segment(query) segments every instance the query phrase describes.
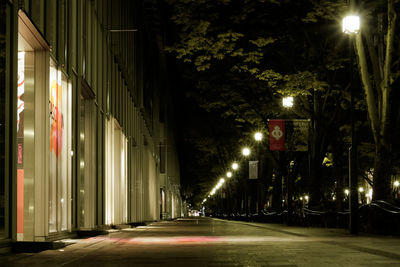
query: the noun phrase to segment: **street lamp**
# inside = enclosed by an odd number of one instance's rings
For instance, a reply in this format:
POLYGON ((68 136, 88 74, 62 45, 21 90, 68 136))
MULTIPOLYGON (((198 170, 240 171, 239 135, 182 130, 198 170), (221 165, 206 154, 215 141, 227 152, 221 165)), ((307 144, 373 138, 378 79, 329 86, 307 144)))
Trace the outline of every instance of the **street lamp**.
POLYGON ((291 108, 293 105, 293 97, 289 96, 287 97, 283 97, 282 99, 282 103, 283 107, 287 108, 291 108))
POLYGON ((349 15, 345 17, 344 16, 342 23, 342 29, 344 33, 349 34, 356 34, 359 32, 360 28, 360 19, 358 15, 349 15))
POLYGON ((250 149, 247 147, 246 147, 242 149, 242 154, 245 156, 249 156, 250 154, 250 149))
POLYGON ((232 177, 232 172, 228 171, 226 175, 229 179, 230 178, 232 177))
POLYGON ((234 162, 232 165, 232 169, 235 170, 237 170, 239 166, 238 163, 234 162))
POLYGON ((344 17, 342 23, 342 28, 344 33, 349 35, 350 68, 350 109, 351 131, 351 146, 349 149, 349 184, 350 188, 349 201, 349 209, 350 213, 349 220, 349 225, 350 233, 354 234, 358 234, 358 198, 357 185, 358 181, 357 160, 357 147, 355 130, 354 113, 353 70, 353 36, 359 33, 360 29, 360 20, 359 16, 355 15, 349 15, 344 17))
POLYGON ((254 135, 254 139, 257 141, 261 141, 263 137, 263 134, 260 132, 256 132, 254 135))

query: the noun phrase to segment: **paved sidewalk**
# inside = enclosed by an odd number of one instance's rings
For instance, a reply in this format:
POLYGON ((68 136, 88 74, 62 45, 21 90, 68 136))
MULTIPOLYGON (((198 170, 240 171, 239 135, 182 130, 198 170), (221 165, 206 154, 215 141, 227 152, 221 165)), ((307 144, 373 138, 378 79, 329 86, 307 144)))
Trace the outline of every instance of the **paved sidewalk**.
POLYGON ((159 222, 146 226, 125 229, 113 232, 109 235, 77 240, 64 240, 74 243, 64 248, 57 250, 49 250, 34 254, 24 253, 0 256, 0 266, 102 266, 258 266, 316 266, 320 267, 333 266, 400 266, 400 238, 387 236, 374 236, 368 235, 352 236, 344 229, 331 229, 290 227, 274 224, 249 223, 206 218, 186 218, 165 222, 159 222))

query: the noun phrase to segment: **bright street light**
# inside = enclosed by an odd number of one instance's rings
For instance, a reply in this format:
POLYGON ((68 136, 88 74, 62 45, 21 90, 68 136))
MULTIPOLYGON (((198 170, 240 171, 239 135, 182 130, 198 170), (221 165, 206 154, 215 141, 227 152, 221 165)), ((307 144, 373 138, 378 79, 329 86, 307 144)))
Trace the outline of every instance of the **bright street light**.
POLYGON ((228 171, 226 175, 229 179, 230 178, 232 177, 232 172, 228 171))
POLYGON ((261 141, 263 137, 263 134, 260 132, 256 132, 254 135, 255 140, 257 141, 261 141))
POLYGON ((232 165, 232 169, 235 170, 237 170, 239 166, 238 165, 235 161, 232 165))
POLYGON ((242 154, 245 156, 249 156, 250 154, 250 149, 246 147, 244 149, 243 147, 242 154))
POLYGON ((393 187, 397 187, 395 188, 399 187, 400 183, 399 181, 395 181, 393 185, 395 186, 393 187))
POLYGON ((282 103, 283 107, 288 108, 292 107, 293 105, 293 97, 289 96, 290 97, 283 97, 282 99, 282 103))
POLYGON ((355 15, 351 15, 344 17, 342 23, 342 29, 344 33, 349 34, 356 34, 359 32, 360 28, 360 20, 359 16, 355 15))
POLYGON ((210 193, 210 194, 212 197, 215 193, 216 192, 216 188, 213 188, 211 192, 210 193))

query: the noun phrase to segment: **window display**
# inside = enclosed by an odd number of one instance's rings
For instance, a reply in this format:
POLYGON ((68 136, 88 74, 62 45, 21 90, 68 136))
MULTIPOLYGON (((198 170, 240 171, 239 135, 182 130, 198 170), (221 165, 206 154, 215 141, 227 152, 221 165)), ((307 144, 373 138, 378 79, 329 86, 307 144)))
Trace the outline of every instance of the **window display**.
POLYGON ((66 77, 61 71, 57 69, 53 61, 50 61, 50 85, 49 98, 50 128, 50 153, 49 176, 49 231, 51 232, 68 230, 68 215, 70 212, 70 204, 68 200, 70 195, 71 187, 71 158, 70 160, 71 151, 71 89, 66 77))

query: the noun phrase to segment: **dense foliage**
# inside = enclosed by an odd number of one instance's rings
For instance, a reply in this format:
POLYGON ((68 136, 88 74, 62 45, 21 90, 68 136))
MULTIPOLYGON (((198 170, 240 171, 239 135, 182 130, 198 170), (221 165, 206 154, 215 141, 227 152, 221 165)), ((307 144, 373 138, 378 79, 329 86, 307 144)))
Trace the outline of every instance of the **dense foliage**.
MULTIPOLYGON (((262 172, 266 177, 261 182, 263 186, 273 191, 277 180, 288 174, 289 162, 293 161, 300 165, 294 170, 299 193, 311 192, 311 201, 316 205, 335 194, 339 209, 344 198, 343 190, 347 182, 347 149, 350 145, 350 121, 348 116, 350 107, 350 81, 353 80, 353 89, 355 94, 356 124, 359 146, 360 184, 365 178, 372 184, 367 173, 373 173, 378 199, 389 198, 390 178, 397 170, 393 167, 398 160, 396 141, 392 132, 396 132, 397 113, 388 106, 388 111, 391 123, 383 121, 384 110, 374 116, 370 106, 382 108, 395 100, 379 98, 382 94, 379 90, 372 94, 376 99, 368 100, 367 78, 375 81, 371 89, 378 89, 386 76, 386 89, 395 85, 398 77, 398 41, 395 34, 391 40, 393 47, 384 46, 386 37, 390 36, 391 28, 384 18, 388 14, 396 14, 396 1, 362 1, 358 6, 365 21, 356 46, 357 57, 352 66, 349 61, 349 53, 353 47, 349 47, 348 38, 341 31, 341 19, 348 10, 347 1, 321 1, 303 0, 289 1, 259 0, 255 1, 203 0, 168 0, 172 15, 170 20, 174 23, 175 41, 167 50, 180 61, 183 79, 189 81, 184 89, 187 97, 193 99, 205 110, 219 115, 230 127, 238 129, 241 137, 237 137, 238 131, 233 129, 231 143, 220 144, 220 150, 238 151, 238 145, 250 142, 253 131, 261 129, 268 136, 268 120, 277 118, 310 119, 309 155, 298 153, 281 153, 269 151, 267 142, 263 142, 260 157, 271 163, 263 166, 275 170, 262 172), (281 108, 281 97, 287 95, 295 96, 294 109, 288 110, 281 108), (377 80, 378 73, 386 73, 384 51, 393 55, 389 73, 377 80), (363 64, 362 39, 367 41, 368 53, 363 64), (352 67, 356 74, 358 65, 360 70, 360 78, 348 76, 352 67), (379 137, 375 128, 377 124, 386 133, 379 137), (363 74, 363 69, 373 70, 372 74, 363 74), (385 147, 384 153, 379 152, 379 147, 385 147), (381 17, 381 21, 374 15, 378 13, 381 17), (385 172, 381 170, 383 160, 385 172), (370 30, 363 30, 367 25, 370 30), (392 155, 389 160, 388 153, 392 155)), ((207 183, 201 196, 206 196, 218 174, 211 172, 207 183)), ((194 146, 198 146, 201 139, 192 139, 194 146)), ((209 161, 204 164, 221 164, 216 161, 209 161)), ((215 127, 214 131, 223 131, 222 127, 215 127)), ((231 154, 225 161, 233 160, 231 154)), ((230 135, 228 130, 223 136, 230 135)), ((220 157, 226 157, 222 151, 220 157)))

